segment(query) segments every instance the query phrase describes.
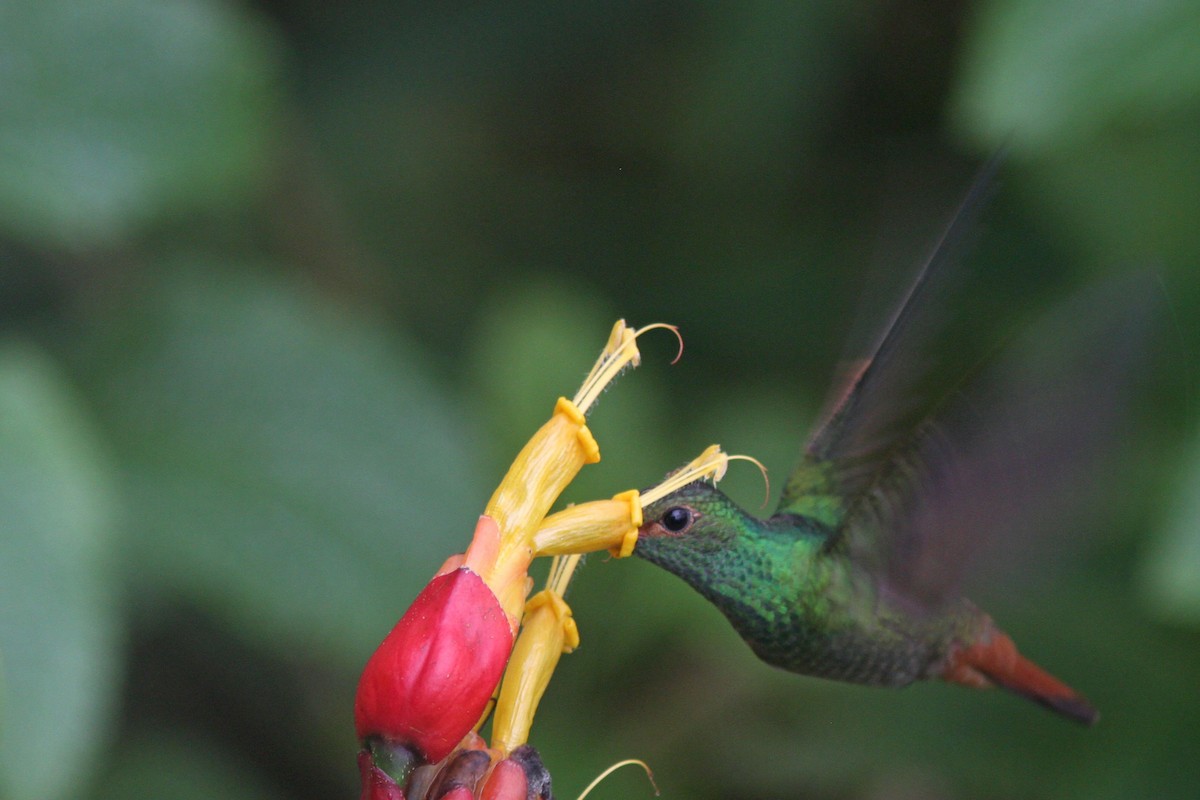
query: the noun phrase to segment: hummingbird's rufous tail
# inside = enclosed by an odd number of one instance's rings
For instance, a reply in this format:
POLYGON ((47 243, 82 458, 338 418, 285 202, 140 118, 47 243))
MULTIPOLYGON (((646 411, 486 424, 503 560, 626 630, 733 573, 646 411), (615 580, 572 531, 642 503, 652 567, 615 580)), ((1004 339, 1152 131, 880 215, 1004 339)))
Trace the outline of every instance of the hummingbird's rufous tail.
POLYGON ((959 649, 953 653, 942 676, 944 680, 978 688, 985 688, 995 685, 1027 698, 1059 714, 1086 725, 1092 725, 1099 719, 1099 713, 1089 702, 1071 688, 1021 655, 1010 637, 990 625, 989 629, 972 645, 959 649))

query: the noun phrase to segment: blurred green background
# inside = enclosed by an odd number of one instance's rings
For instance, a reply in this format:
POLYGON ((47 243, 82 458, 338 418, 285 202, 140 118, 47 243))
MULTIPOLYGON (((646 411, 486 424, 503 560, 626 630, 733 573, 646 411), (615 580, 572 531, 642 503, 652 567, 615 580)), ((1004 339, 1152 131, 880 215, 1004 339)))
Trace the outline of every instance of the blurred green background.
MULTIPOLYGON (((605 457, 570 489, 577 501, 651 484, 712 441, 762 458, 782 485, 870 284, 901 287, 988 154, 1011 148, 963 303, 984 299, 1004 312, 977 322, 986 338, 1110 273, 1149 263, 1162 273, 1170 318, 1119 453, 1127 468, 1087 519, 1071 559, 1051 583, 991 585, 979 599, 1033 656, 1087 693, 1105 714, 1098 728, 1084 731, 1009 696, 924 685, 896 693, 796 678, 764 667, 687 587, 641 562, 592 558, 571 592, 584 646, 562 663, 532 732, 564 798, 620 757, 647 759, 668 798, 1193 798, 1200 781, 1200 440, 1195 426, 1200 322, 1200 5, 1190 0, 1146 4, 1099 0, 471 3, 166 0, 5 0, 0 14, 0 798, 328 798, 357 796, 352 698, 360 666, 443 558, 465 547, 475 518, 517 448, 586 372, 615 318, 680 324, 688 350, 676 367, 669 335, 647 337, 644 364, 606 396, 591 420, 605 457)), ((625 772, 593 797, 650 797, 643 776, 625 772)), ((734 469, 725 487, 753 508, 762 486, 750 468, 734 469)))

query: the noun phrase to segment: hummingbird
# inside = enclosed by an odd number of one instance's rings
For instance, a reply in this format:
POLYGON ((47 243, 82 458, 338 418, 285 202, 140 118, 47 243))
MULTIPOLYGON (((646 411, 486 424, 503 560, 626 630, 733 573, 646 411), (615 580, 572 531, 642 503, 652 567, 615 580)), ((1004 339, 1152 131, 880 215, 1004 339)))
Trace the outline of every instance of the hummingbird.
POLYGON ((911 397, 929 362, 920 352, 932 334, 937 298, 952 282, 958 247, 978 214, 997 165, 984 169, 867 356, 852 363, 788 478, 775 513, 764 520, 746 511, 707 481, 691 483, 645 508, 634 554, 678 576, 718 608, 761 660, 790 672, 859 684, 899 687, 931 678, 975 688, 1001 687, 1086 726, 1096 723, 1099 713, 1083 696, 1020 653, 1010 636, 985 612, 959 593, 959 578, 974 549, 999 517, 1019 518, 1034 494, 1070 495, 1072 475, 1063 460, 1088 461, 1088 442, 1105 422, 1120 365, 1134 360, 1134 318, 1117 314, 1117 329, 1102 334, 1090 329, 1080 335, 1094 353, 1071 369, 1092 374, 1075 382, 1058 372, 1048 389, 1030 394, 1023 386, 1010 390, 1007 403, 1020 409, 1006 417, 1032 433, 1033 446, 1023 451, 1013 446, 1011 426, 979 427, 979 414, 959 414, 977 424, 964 443, 954 441, 955 417, 942 402, 930 410, 911 397), (1068 407, 1048 416, 1031 399, 1068 407))

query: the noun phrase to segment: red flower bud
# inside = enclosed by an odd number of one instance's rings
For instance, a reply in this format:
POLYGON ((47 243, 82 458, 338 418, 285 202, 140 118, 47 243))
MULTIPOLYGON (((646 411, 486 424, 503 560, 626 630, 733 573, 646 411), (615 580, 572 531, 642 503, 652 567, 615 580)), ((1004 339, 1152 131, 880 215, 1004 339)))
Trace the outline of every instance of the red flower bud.
POLYGON ((479 720, 502 675, 514 641, 509 620, 493 592, 476 573, 464 567, 433 578, 368 661, 359 683, 355 706, 356 731, 361 741, 374 737, 415 750, 426 763, 435 763, 446 757, 479 720))
POLYGON ((482 790, 480 796, 480 800, 526 800, 528 796, 528 783, 525 770, 513 760, 505 760, 497 763, 482 790))
POLYGON ((529 745, 522 745, 511 752, 508 757, 496 764, 479 794, 480 800, 548 800, 552 798, 550 774, 543 764, 539 754, 535 748, 529 745))

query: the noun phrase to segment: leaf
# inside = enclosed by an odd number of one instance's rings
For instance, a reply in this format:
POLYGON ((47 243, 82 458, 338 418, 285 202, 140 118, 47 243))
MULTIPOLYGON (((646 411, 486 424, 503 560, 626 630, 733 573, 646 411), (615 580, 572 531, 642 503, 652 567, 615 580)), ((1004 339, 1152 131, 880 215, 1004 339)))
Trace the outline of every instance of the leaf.
POLYGON ((475 467, 473 429, 428 377, 417 354, 365 313, 356 317, 282 281, 225 272, 195 262, 146 292, 142 315, 107 323, 109 338, 92 357, 96 396, 116 429, 134 510, 129 558, 137 582, 179 593, 218 615, 263 646, 297 652, 313 648, 358 667, 445 558, 464 549, 486 498, 475 467))
POLYGON ((1063 237, 1091 263, 1150 263, 1164 266, 1184 278, 1183 285, 1188 286, 1200 253, 1200 231, 1192 222, 1200 212, 1195 186, 1200 179, 1200 150, 1195 147, 1195 131, 1200 122, 1200 104, 1194 113, 1172 124, 1131 136, 1103 136, 1054 155, 1027 172, 1028 195, 1037 208, 1063 232, 1063 237))
POLYGON ((1200 626, 1200 492, 1196 491, 1200 483, 1200 440, 1196 440, 1190 465, 1185 469, 1166 524, 1148 553, 1142 566, 1142 589, 1151 609, 1165 620, 1200 626))
POLYGON ((118 678, 119 627, 112 556, 115 502, 110 470, 89 423, 61 375, 42 354, 28 346, 9 343, 0 348, 0 715, 0 796, 14 800, 75 796, 80 782, 92 766, 110 723, 111 702, 118 678))
POLYGON ((153 219, 207 202, 229 203, 258 184, 271 121, 275 47, 263 28, 233 11, 233 5, 199 0, 82 0, 76 2, 17 0, 0 6, 0 158, 0 227, 22 238, 54 245, 83 246, 112 240, 153 219))
POLYGON ((1200 95, 1200 50, 1194 45, 1200 33, 1200 6, 1189 0, 1162 0, 1146 3, 1129 3, 1118 0, 995 0, 981 7, 969 36, 954 111, 961 127, 978 140, 994 146, 1006 141, 1023 150, 1069 149, 1104 127, 1116 124, 1144 126, 1146 120, 1164 117, 1195 104, 1200 95))

